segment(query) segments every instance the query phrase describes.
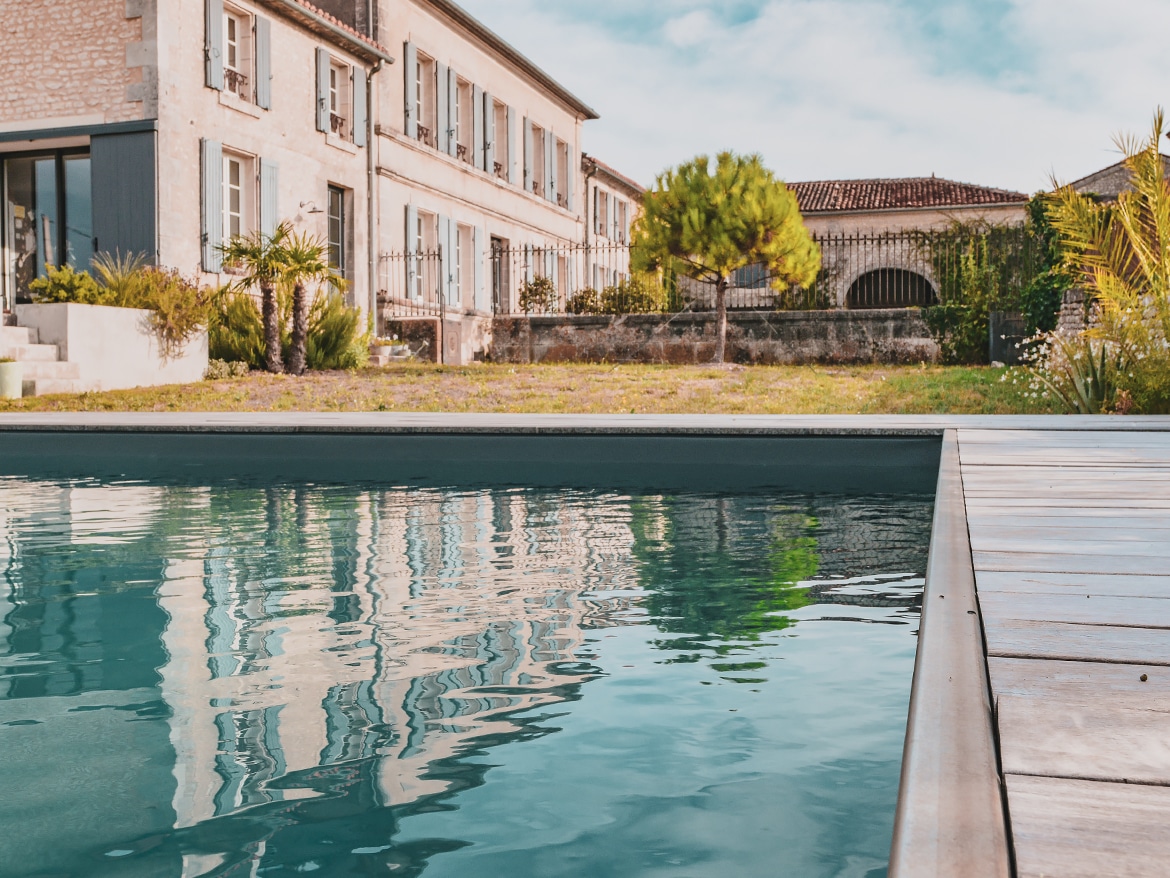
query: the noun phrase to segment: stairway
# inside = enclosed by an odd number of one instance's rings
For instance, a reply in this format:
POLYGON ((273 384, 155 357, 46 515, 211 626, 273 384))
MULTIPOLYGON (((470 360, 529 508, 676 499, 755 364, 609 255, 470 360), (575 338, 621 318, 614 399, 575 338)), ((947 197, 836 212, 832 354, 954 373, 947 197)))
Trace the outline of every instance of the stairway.
POLYGON ((34 331, 26 327, 12 326, 0 326, 0 357, 15 359, 23 365, 23 396, 36 396, 55 393, 75 393, 80 391, 81 376, 79 364, 60 361, 58 346, 49 344, 41 344, 33 340, 34 331))

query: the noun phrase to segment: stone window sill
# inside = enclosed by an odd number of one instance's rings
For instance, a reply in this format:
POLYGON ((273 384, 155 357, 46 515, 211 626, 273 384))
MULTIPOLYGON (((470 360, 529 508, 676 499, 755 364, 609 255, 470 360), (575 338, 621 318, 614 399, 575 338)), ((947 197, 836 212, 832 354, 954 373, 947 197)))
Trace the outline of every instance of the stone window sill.
POLYGON ((225 90, 220 90, 218 96, 220 105, 257 119, 261 117, 263 111, 259 107, 254 104, 244 100, 236 95, 225 90))
POLYGON ((331 146, 346 152, 352 155, 357 155, 360 149, 351 142, 329 132, 326 136, 326 143, 331 146))

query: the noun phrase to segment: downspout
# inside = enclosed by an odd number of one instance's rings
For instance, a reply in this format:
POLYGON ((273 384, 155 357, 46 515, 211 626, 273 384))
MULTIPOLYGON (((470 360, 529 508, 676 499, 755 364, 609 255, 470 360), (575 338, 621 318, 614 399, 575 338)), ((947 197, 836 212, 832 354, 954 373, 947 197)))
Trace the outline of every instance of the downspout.
POLYGON ((375 335, 380 334, 378 314, 378 255, 377 192, 376 127, 374 120, 374 109, 377 104, 374 94, 374 79, 383 67, 383 60, 379 59, 377 63, 371 70, 368 81, 366 122, 367 126, 367 202, 368 224, 367 235, 369 283, 369 312, 372 318, 375 335))

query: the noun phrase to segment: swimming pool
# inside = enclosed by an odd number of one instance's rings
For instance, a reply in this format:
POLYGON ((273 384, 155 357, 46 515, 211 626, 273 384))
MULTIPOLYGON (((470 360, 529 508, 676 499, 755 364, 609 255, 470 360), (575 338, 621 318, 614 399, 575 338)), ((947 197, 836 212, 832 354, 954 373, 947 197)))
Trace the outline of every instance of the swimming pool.
POLYGON ((794 491, 777 487, 708 490, 323 482, 262 476, 201 480, 37 475, 2 480, 5 578, 0 587, 0 772, 8 792, 0 804, 0 861, 12 875, 370 875, 883 875, 889 850, 932 509, 930 496, 794 491))

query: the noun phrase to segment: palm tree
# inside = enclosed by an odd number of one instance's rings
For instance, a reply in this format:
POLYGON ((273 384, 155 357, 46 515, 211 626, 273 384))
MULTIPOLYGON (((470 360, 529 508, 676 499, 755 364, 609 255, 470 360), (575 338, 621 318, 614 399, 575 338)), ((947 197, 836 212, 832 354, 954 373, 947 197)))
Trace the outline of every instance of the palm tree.
POLYGON ((302 375, 306 367, 306 348, 310 306, 308 284, 315 282, 323 282, 331 284, 338 289, 344 288, 345 281, 329 263, 329 243, 322 238, 304 233, 295 233, 287 236, 282 246, 284 267, 282 281, 293 288, 291 345, 288 360, 288 371, 294 375, 302 375))
POLYGON ((268 372, 277 373, 284 371, 281 349, 281 327, 275 286, 286 276, 286 241, 294 235, 291 224, 283 221, 270 236, 258 231, 234 238, 222 248, 224 263, 240 266, 245 273, 240 282, 243 287, 258 286, 261 292, 265 350, 265 365, 268 372))

